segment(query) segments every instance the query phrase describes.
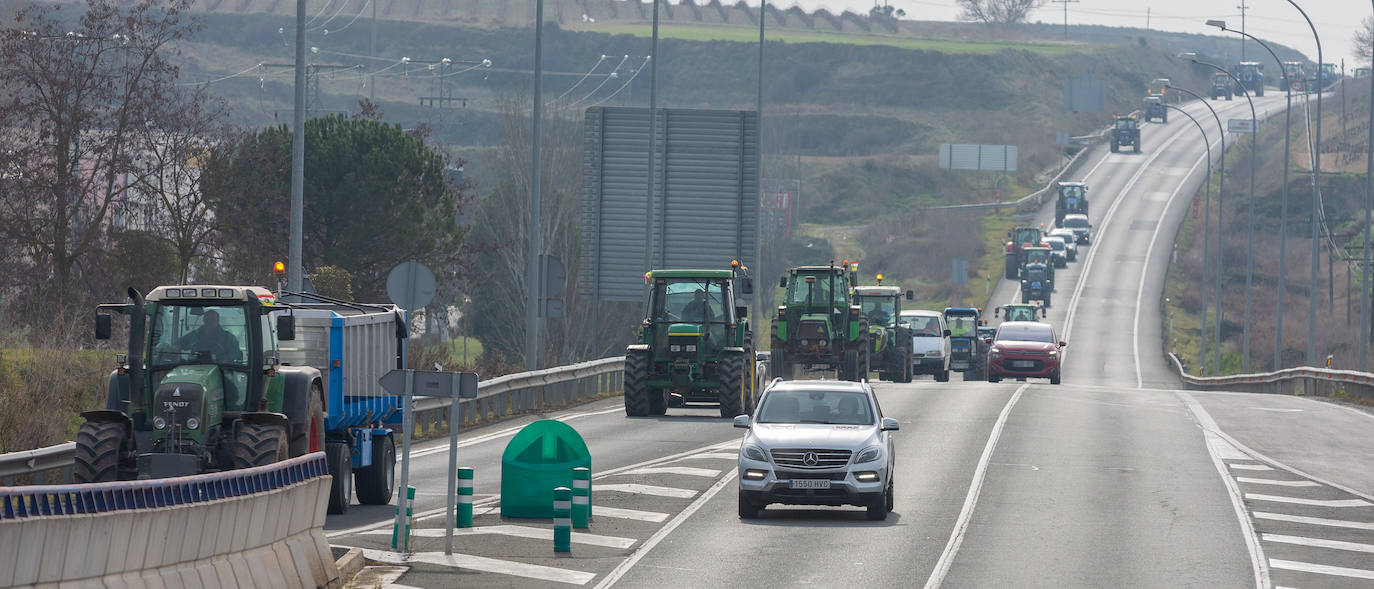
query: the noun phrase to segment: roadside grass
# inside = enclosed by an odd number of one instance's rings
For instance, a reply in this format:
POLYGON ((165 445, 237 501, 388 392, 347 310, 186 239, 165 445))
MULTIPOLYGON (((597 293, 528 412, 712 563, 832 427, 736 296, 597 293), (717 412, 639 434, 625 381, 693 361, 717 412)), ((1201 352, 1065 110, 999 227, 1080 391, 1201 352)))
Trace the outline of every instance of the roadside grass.
POLYGON ((79 413, 84 410, 102 408, 112 356, 107 350, 66 349, 57 347, 29 347, 17 342, 7 342, 0 350, 0 453, 50 446, 74 439, 81 422, 79 413))
MULTIPOLYGON (((869 46, 874 45, 947 53, 992 53, 1003 50, 1023 50, 1052 55, 1091 50, 1091 46, 1040 42, 998 42, 941 38, 924 38, 887 34, 871 34, 843 32, 807 31, 783 28, 768 31, 767 40, 788 43, 822 43, 869 46)), ((756 42, 758 38, 758 27, 743 25, 719 24, 690 24, 660 23, 660 38, 671 38, 693 41, 729 41, 745 43, 756 42)), ((568 30, 576 30, 647 37, 651 36, 651 30, 642 24, 618 23, 609 25, 569 26, 568 30)))

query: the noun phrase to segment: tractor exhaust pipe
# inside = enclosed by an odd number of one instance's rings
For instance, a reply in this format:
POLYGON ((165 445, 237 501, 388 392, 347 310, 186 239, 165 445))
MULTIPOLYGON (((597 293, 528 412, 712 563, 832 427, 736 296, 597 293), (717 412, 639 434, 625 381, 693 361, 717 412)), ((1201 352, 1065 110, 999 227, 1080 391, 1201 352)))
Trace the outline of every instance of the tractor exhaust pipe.
POLYGON ((130 287, 127 295, 133 303, 133 311, 131 315, 128 356, 130 387, 130 412, 136 428, 140 428, 145 420, 144 391, 144 354, 146 339, 146 326, 145 299, 137 289, 130 287))

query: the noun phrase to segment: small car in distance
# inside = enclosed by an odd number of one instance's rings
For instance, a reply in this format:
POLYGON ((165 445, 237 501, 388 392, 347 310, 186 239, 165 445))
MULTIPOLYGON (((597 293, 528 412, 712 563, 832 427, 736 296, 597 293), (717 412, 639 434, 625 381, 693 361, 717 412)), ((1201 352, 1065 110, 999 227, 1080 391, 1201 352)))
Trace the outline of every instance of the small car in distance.
POLYGON ((1064 216, 1064 221, 1060 228, 1069 229, 1073 232, 1079 244, 1088 244, 1091 240, 1091 230, 1092 226, 1087 216, 1082 214, 1072 214, 1064 216))
POLYGON ((911 348, 912 354, 912 374, 931 374, 937 382, 947 382, 949 378, 951 355, 950 331, 941 312, 926 310, 903 310, 900 314, 900 323, 909 327, 913 340, 911 348))
POLYGON ((1048 235, 1041 239, 1051 247, 1051 254, 1052 260, 1057 268, 1063 268, 1067 267, 1068 259, 1068 249, 1064 238, 1060 236, 1048 235))
POLYGON ((892 433, 900 428, 896 419, 884 417, 876 397, 868 383, 826 380, 774 381, 763 394, 754 416, 742 415, 735 418, 734 427, 748 430, 741 445, 738 460, 738 512, 740 519, 754 519, 770 504, 842 506, 849 505, 865 507, 868 521, 882 521, 894 507, 894 480, 895 458, 892 433))
POLYGON ((1062 349, 1068 344, 1057 339, 1053 327, 1046 323, 1029 321, 1007 321, 999 325, 994 336, 986 340, 989 346, 987 365, 987 378, 989 382, 998 382, 1003 378, 1014 378, 1020 380, 1027 378, 1048 378, 1053 385, 1061 384, 1062 349))
POLYGON ((1077 237, 1073 230, 1065 228, 1057 228, 1052 230, 1047 234, 1050 236, 1062 237, 1066 247, 1066 253, 1068 261, 1072 262, 1076 260, 1078 254, 1077 237))

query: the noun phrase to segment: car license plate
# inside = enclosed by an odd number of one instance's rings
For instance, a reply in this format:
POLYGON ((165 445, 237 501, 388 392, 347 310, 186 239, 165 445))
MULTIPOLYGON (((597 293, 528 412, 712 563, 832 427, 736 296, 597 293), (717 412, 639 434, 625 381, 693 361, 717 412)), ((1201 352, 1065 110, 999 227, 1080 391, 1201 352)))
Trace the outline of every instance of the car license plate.
POLYGON ((1034 361, 1024 360, 1020 360, 1018 361, 1013 361, 1011 366, 1018 368, 1034 368, 1034 361))
POLYGON ((795 479, 790 481, 790 488, 795 489, 829 489, 831 481, 827 479, 795 479))

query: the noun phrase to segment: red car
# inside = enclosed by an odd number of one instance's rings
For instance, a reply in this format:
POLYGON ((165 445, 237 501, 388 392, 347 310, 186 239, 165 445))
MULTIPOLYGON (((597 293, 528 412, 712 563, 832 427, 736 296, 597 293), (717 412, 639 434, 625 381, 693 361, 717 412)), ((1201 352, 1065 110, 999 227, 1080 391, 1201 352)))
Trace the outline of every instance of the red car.
POLYGON ((1051 384, 1059 385, 1061 381, 1061 366, 1062 348, 1068 344, 1057 340, 1053 327, 1046 323, 1023 321, 1002 322, 994 337, 985 339, 989 346, 987 365, 987 378, 989 382, 998 382, 1004 377, 1022 379, 1029 377, 1050 379, 1051 384))

